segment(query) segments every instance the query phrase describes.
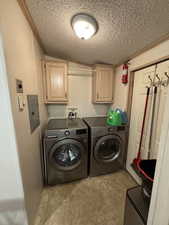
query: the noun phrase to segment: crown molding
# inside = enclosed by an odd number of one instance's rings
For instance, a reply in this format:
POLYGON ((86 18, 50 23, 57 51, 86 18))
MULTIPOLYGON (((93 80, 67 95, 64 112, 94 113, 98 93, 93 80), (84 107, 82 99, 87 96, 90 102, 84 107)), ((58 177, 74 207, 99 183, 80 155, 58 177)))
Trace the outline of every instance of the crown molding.
POLYGON ((31 28, 33 33, 39 44, 44 53, 46 53, 46 51, 43 44, 41 39, 37 28, 35 24, 28 8, 25 0, 17 0, 18 3, 21 9, 29 24, 31 28))

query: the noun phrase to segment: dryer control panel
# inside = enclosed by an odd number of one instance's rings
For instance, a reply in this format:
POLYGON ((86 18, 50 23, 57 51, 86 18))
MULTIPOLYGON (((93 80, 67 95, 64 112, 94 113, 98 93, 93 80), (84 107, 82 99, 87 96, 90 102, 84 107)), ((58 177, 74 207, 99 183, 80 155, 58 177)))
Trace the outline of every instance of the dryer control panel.
POLYGON ((77 130, 76 131, 77 136, 78 135, 87 134, 87 130, 85 129, 79 129, 77 130))
POLYGON ((111 133, 119 131, 125 131, 126 130, 126 126, 111 126, 113 127, 108 127, 108 132, 111 133))

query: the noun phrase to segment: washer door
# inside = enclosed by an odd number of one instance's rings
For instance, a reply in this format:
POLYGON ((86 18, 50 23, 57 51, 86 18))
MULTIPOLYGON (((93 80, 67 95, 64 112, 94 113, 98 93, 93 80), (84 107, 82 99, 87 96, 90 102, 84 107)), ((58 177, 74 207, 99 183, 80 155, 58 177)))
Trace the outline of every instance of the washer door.
POLYGON ((72 170, 76 168, 80 165, 82 156, 84 151, 84 147, 83 146, 79 141, 72 139, 65 139, 56 143, 52 148, 50 152, 49 159, 53 166, 57 169, 63 170, 65 171, 72 170))
POLYGON ((95 146, 94 152, 94 156, 95 160, 99 161, 100 162, 108 163, 113 161, 117 159, 119 156, 121 152, 122 141, 119 136, 115 135, 108 135, 100 138, 97 142, 95 146))

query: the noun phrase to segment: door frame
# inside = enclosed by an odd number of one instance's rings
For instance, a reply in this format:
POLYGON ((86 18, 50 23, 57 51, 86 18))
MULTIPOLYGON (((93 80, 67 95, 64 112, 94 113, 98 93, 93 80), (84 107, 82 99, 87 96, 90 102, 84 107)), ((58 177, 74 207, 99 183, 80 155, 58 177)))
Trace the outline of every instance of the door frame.
MULTIPOLYGON (((167 178, 166 180, 167 171, 169 171, 169 153, 168 149, 169 143, 169 118, 168 114, 169 104, 169 87, 168 85, 167 93, 165 110, 164 111, 164 117, 165 119, 162 124, 162 132, 160 140, 159 148, 160 150, 157 158, 157 162, 155 174, 151 200, 148 218, 147 225, 169 225, 169 215, 168 211, 169 207, 169 181, 167 178)), ((156 64, 169 60, 168 56, 162 59, 159 59, 155 62, 143 65, 141 67, 132 69, 131 71, 129 68, 129 75, 130 75, 128 92, 127 111, 130 120, 133 93, 134 77, 135 72, 137 71, 156 64)))
POLYGON ((0 210, 0 224, 2 220, 6 224, 11 224, 12 221, 13 224, 28 225, 28 220, 25 202, 24 190, 22 180, 20 165, 19 161, 18 148, 16 137, 16 133, 14 123, 9 85, 4 51, 3 44, 3 38, 0 32, 0 94, 1 98, 0 105, 0 127, 3 134, 0 137, 1 148, 3 149, 1 153, 3 157, 0 161, 0 169, 1 171, 0 176, 2 184, 0 190, 0 205, 2 206, 0 210), (9 191, 8 187, 12 186, 9 191), (10 156, 7 154, 10 153, 10 156), (8 195, 8 197, 5 196, 8 195))

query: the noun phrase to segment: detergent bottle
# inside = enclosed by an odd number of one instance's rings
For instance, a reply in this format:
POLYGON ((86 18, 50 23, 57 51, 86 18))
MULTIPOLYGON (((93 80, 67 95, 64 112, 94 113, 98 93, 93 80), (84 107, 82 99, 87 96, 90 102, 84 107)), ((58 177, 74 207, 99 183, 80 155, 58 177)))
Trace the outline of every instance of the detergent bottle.
POLYGON ((126 112, 121 110, 122 109, 116 108, 116 110, 115 111, 120 113, 121 114, 122 124, 124 125, 128 123, 128 119, 127 114, 126 112))
POLYGON ((118 126, 122 125, 122 119, 120 111, 116 110, 118 111, 115 111, 111 109, 108 111, 107 118, 107 124, 111 126, 118 126))

